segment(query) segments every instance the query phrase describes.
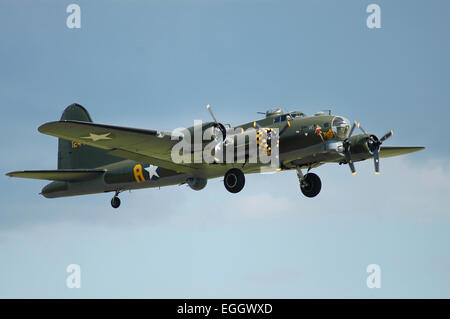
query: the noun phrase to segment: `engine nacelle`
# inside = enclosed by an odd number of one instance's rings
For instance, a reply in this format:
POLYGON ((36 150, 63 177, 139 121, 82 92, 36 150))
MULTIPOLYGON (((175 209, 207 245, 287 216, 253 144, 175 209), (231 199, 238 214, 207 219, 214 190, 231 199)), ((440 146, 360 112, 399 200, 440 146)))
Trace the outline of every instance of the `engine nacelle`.
POLYGON ((196 178, 188 178, 186 182, 191 189, 198 191, 198 190, 202 190, 207 184, 207 180, 208 179, 195 177, 196 178))
POLYGON ((371 140, 366 134, 362 134, 352 136, 349 140, 351 144, 350 151, 353 161, 359 161, 367 159, 372 157, 375 150, 377 146, 375 145, 374 141, 377 142, 378 140, 377 136, 370 134, 371 140))

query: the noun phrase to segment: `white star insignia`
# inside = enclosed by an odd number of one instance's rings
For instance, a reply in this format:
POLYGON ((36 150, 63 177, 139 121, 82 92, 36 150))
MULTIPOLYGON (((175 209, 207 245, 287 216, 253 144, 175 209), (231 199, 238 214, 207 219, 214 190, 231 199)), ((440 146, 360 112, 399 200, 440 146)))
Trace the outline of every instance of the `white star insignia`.
POLYGON ((111 133, 99 134, 89 133, 89 136, 85 137, 81 137, 81 138, 86 139, 90 139, 95 142, 101 140, 109 140, 112 138, 108 137, 111 133))
POLYGON ((151 180, 153 176, 156 176, 158 178, 160 177, 158 173, 157 172, 158 166, 150 165, 148 166, 150 167, 146 167, 144 168, 149 174, 149 179, 151 180))

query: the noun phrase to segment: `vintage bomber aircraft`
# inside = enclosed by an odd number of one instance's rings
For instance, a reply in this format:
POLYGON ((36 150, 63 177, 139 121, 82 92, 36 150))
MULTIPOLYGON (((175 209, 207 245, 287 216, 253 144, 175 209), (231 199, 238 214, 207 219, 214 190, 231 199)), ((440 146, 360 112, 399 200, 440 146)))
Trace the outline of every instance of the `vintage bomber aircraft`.
MULTIPOLYGON (((49 180, 53 181, 43 188, 41 193, 45 198, 50 198, 107 192, 115 192, 110 204, 116 209, 120 204, 119 193, 126 190, 182 184, 186 184, 195 190, 202 190, 206 185, 208 179, 224 176, 225 189, 233 193, 241 191, 245 183, 245 174, 260 172, 261 163, 175 163, 171 158, 171 148, 179 141, 171 139, 171 132, 123 127, 93 123, 89 114, 85 108, 77 104, 72 104, 65 109, 60 120, 44 124, 37 129, 42 133, 58 137, 58 170, 14 171, 5 175, 17 177, 49 180)), ((374 158, 375 172, 379 174, 379 158, 396 156, 421 150, 425 147, 400 147, 382 146, 383 142, 393 134, 392 130, 380 138, 373 134, 368 134, 356 121, 352 126, 346 118, 323 112, 308 116, 300 111, 285 113, 280 109, 266 111, 264 119, 237 126, 243 130, 253 126, 260 132, 265 134, 266 138, 258 140, 258 146, 270 151, 270 129, 279 128, 279 170, 297 170, 301 192, 308 197, 315 197, 321 190, 321 179, 309 170, 326 163, 348 164, 352 173, 356 174, 354 162, 374 158), (363 134, 352 135, 356 126, 360 128, 363 134), (301 169, 307 169, 307 173, 303 174, 301 169)), ((217 122, 208 104, 209 110, 214 120, 203 125, 202 130, 213 126, 222 138, 220 142, 232 138, 236 130, 226 129, 224 124, 217 122)))

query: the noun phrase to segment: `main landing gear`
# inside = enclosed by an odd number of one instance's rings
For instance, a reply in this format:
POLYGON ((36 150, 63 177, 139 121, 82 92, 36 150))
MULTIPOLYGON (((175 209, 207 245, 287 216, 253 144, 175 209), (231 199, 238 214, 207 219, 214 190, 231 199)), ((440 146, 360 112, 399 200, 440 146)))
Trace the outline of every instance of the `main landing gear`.
POLYGON ((114 196, 111 200, 111 206, 114 208, 118 208, 120 206, 121 202, 118 196, 118 195, 120 192, 121 191, 116 191, 114 196))
POLYGON ((235 168, 231 168, 231 169, 227 171, 224 177, 224 185, 227 190, 232 193, 236 193, 240 192, 243 188, 245 184, 245 177, 243 173, 240 169, 235 168))
POLYGON ((320 177, 313 173, 308 173, 304 176, 300 168, 297 168, 297 173, 299 180, 301 192, 306 196, 311 198, 316 196, 320 193, 321 187, 321 182, 320 177))

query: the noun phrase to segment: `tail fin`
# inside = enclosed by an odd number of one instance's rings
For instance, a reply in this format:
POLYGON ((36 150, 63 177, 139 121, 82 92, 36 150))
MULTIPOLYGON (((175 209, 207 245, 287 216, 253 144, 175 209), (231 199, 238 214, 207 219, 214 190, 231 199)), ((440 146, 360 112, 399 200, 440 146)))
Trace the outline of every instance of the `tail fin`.
MULTIPOLYGON (((58 141, 58 169, 88 169, 95 168, 123 160, 122 158, 117 157, 107 154, 108 151, 60 138, 58 141)), ((93 122, 87 110, 81 105, 75 103, 68 106, 64 111, 61 117, 60 121, 68 120, 72 120, 88 122, 93 122)))

